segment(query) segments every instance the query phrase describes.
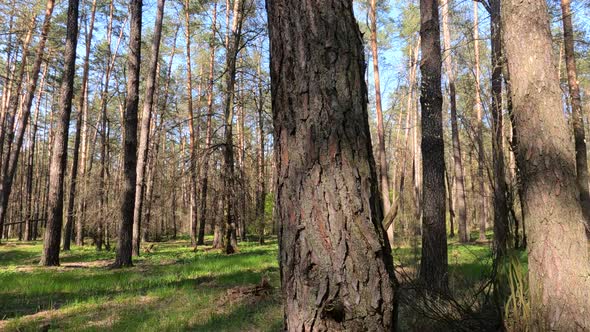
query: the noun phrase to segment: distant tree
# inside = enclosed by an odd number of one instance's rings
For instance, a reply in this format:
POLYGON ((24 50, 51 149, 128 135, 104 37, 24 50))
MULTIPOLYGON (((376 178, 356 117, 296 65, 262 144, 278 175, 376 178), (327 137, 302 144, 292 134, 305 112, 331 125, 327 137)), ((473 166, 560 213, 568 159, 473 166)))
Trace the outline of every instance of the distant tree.
POLYGON ((574 33, 572 21, 572 14, 570 0, 561 0, 563 30, 564 36, 564 44, 566 63, 569 92, 572 114, 572 120, 574 135, 576 158, 576 167, 577 183, 580 194, 580 199, 585 220, 587 233, 590 237, 590 192, 588 186, 589 179, 586 143, 585 138, 585 127, 584 123, 581 97, 577 74, 577 69, 574 48, 574 33))

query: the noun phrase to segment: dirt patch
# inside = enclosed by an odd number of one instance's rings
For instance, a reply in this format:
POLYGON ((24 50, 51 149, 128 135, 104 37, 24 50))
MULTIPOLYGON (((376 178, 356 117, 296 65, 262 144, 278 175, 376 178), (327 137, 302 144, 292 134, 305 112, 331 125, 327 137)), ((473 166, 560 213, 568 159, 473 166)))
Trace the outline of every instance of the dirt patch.
POLYGON ((267 298, 269 296, 273 293, 274 289, 270 284, 268 278, 263 278, 260 284, 256 285, 246 286, 240 286, 228 289, 225 295, 218 302, 218 307, 222 307, 226 304, 241 303, 256 303, 263 299, 267 298))

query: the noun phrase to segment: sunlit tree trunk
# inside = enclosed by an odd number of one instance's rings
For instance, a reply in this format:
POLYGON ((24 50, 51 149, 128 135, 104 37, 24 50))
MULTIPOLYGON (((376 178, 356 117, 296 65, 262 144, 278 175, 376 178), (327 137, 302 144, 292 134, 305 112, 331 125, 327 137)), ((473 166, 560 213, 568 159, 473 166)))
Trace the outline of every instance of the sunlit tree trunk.
POLYGON ((279 222, 280 263, 285 313, 285 329, 289 331, 394 331, 396 313, 393 265, 388 239, 381 223, 383 218, 378 179, 372 151, 367 108, 367 89, 364 78, 365 67, 362 37, 353 14, 351 0, 303 2, 286 0, 274 0, 266 2, 270 28, 272 101, 275 134, 276 190, 276 216, 279 222))
MULTIPOLYGON (((64 181, 67 164, 68 135, 74 89, 75 63, 78 32, 78 14, 79 0, 68 0, 68 6, 66 40, 64 55, 65 69, 63 74, 60 95, 60 103, 54 135, 54 140, 52 148, 52 157, 50 161, 49 191, 48 210, 43 250, 40 264, 46 266, 58 266, 63 217, 64 181)), ((71 233, 71 227, 65 230, 71 233)))
POLYGON ((552 43, 547 2, 543 0, 532 0, 525 2, 517 0, 502 0, 503 36, 512 88, 513 115, 517 141, 517 160, 522 176, 525 216, 528 221, 528 256, 529 296, 533 320, 532 331, 581 331, 590 330, 590 277, 590 263, 587 240, 584 233, 584 219, 577 185, 575 153, 569 137, 568 125, 562 115, 561 93, 552 54, 552 43))
POLYGON ((148 153, 150 125, 152 118, 152 110, 154 107, 154 97, 157 77, 160 43, 162 32, 162 24, 164 13, 165 0, 158 0, 154 31, 151 49, 151 55, 148 72, 144 102, 141 121, 140 137, 138 151, 138 157, 136 173, 137 173, 137 179, 134 203, 133 242, 132 252, 134 256, 139 256, 140 252, 141 232, 141 222, 145 183, 145 176, 148 153))
POLYGON ((454 183, 453 190, 454 188, 455 205, 453 211, 457 213, 459 241, 464 243, 469 241, 467 226, 467 215, 466 200, 464 180, 464 173, 457 117, 457 105, 456 96, 455 73, 451 49, 451 37, 449 25, 449 0, 441 0, 442 8, 442 20, 444 47, 444 53, 445 65, 449 87, 449 94, 451 118, 452 145, 454 183))
POLYGON ((136 184, 137 148, 137 132, 139 93, 139 76, 141 53, 142 0, 131 0, 129 4, 130 15, 129 52, 127 63, 127 92, 124 116, 123 168, 124 172, 123 185, 123 190, 121 202, 121 220, 118 237, 117 250, 117 254, 114 266, 119 267, 132 265, 132 239, 133 223, 134 203, 136 184))

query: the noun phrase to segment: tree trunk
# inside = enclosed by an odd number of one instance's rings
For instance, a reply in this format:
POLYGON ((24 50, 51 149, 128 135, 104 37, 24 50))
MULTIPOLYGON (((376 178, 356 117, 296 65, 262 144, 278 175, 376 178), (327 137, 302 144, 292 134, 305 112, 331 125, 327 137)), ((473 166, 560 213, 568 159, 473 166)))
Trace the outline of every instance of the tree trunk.
POLYGON ((564 39, 566 63, 572 113, 572 120, 574 132, 575 149, 576 157, 577 183, 580 194, 580 198, 582 209, 586 223, 586 231, 590 237, 590 193, 588 185, 589 177, 588 171, 587 152, 585 138, 585 130, 581 98, 579 85, 577 77, 577 72, 574 48, 574 35, 572 23, 572 14, 570 6, 570 0, 561 0, 562 15, 564 39))
POLYGON ((451 37, 449 25, 449 5, 447 0, 442 1, 442 23, 443 29, 444 51, 445 65, 449 87, 449 94, 451 117, 451 123, 453 154, 454 196, 456 205, 452 211, 457 212, 457 217, 459 240, 462 244, 469 241, 469 236, 467 228, 467 215, 464 174, 457 116, 456 90, 454 64, 452 59, 451 44, 451 37))
POLYGON ((590 278, 590 266, 588 252, 588 242, 584 233, 584 220, 577 187, 575 155, 568 133, 567 123, 562 115, 561 93, 557 78, 557 73, 552 60, 552 44, 547 3, 543 0, 532 0, 525 2, 517 0, 502 0, 503 32, 506 53, 511 80, 513 109, 518 148, 516 152, 518 165, 521 170, 526 219, 528 223, 529 290, 533 323, 532 330, 573 331, 590 330, 590 278))
POLYGON ((442 67, 438 5, 438 0, 420 0, 422 61, 420 66, 422 75, 421 94, 420 100, 422 109, 421 125, 422 129, 422 141, 421 145, 423 168, 423 196, 422 201, 428 203, 423 205, 422 228, 422 251, 420 273, 420 279, 427 287, 443 292, 448 289, 448 262, 447 255, 445 191, 444 174, 445 168, 442 117, 441 67, 442 67))
MULTIPOLYGON (((6 143, 8 148, 2 167, 2 178, 0 192, 0 230, 2 230, 7 211, 10 196, 15 173, 17 168, 25 133, 30 115, 30 112, 38 81, 39 74, 51 21, 55 0, 48 0, 43 24, 35 58, 29 77, 27 92, 22 106, 21 119, 15 141, 10 134, 6 143)), ((14 103, 14 111, 18 103, 18 96, 20 92, 15 93, 17 99, 14 103)), ((6 128, 12 130, 12 122, 8 122, 6 128)))
MULTIPOLYGON (((73 222, 74 208, 74 201, 76 194, 77 178, 85 180, 86 156, 85 150, 86 148, 86 143, 88 107, 88 89, 89 63, 97 4, 97 0, 93 0, 92 4, 90 21, 89 25, 86 29, 85 50, 85 54, 83 67, 82 84, 79 100, 79 104, 77 122, 72 168, 72 182, 69 193, 70 199, 68 209, 68 219, 72 218, 69 222, 73 222)), ((85 199, 84 194, 82 198, 79 202, 78 214, 76 225, 76 245, 81 246, 83 245, 84 220, 82 211, 83 201, 85 199)))
POLYGON ((365 66, 362 38, 354 17, 352 0, 302 2, 283 0, 266 1, 270 29, 272 100, 276 148, 276 217, 279 222, 280 263, 285 310, 285 330, 292 331, 328 330, 333 331, 390 331, 396 328, 395 278, 389 243, 381 222, 383 217, 378 181, 372 152, 367 109, 367 89, 364 78, 365 66))
MULTIPOLYGON (((75 65, 78 30, 78 14, 79 0, 68 0, 66 43, 64 55, 65 67, 60 94, 60 106, 57 123, 55 129, 50 168, 48 209, 43 251, 40 264, 46 266, 58 266, 63 215, 64 180, 67 162, 68 135, 74 89, 75 65)), ((64 230, 71 233, 71 227, 64 230)))
POLYGON ((265 170, 265 142, 264 121, 263 117, 264 109, 264 96, 262 87, 261 64, 261 54, 259 54, 258 64, 257 68, 258 84, 258 130, 259 144, 257 156, 257 189, 256 212, 256 217, 258 225, 258 238, 259 244, 264 244, 265 238, 265 209, 266 193, 265 170))
POLYGON ((226 213, 225 245, 224 252, 230 254, 235 252, 236 236, 236 215, 237 205, 235 192, 236 186, 234 158, 233 135, 233 122, 234 114, 233 110, 234 102, 234 90, 236 82, 236 66, 237 56, 240 50, 241 36, 244 4, 246 0, 234 0, 233 19, 230 41, 226 56, 226 76, 224 106, 225 133, 224 146, 224 165, 225 169, 224 186, 226 213))
MULTIPOLYGON (((377 154, 377 162, 379 169, 381 194, 383 202, 384 214, 386 216, 391 207, 389 195, 389 179, 388 168, 385 144, 381 96, 381 92, 379 72, 379 60, 377 34, 376 0, 370 0, 370 8, 369 12, 370 22, 370 44, 372 55, 375 96, 375 103, 377 126, 377 135, 378 139, 377 154)), ((387 230, 390 242, 393 243, 393 226, 389 226, 391 228, 387 230)))
POLYGON ((134 202, 136 186, 137 146, 137 132, 139 93, 139 74, 141 56, 140 52, 142 15, 142 0, 131 0, 129 4, 130 16, 129 51, 127 67, 127 76, 128 74, 126 105, 124 115, 124 135, 123 158, 124 175, 123 184, 123 191, 121 203, 121 220, 117 248, 117 254, 114 267, 132 266, 132 238, 133 224, 134 202))
POLYGON ((476 129, 475 138, 477 145, 477 185, 478 191, 476 195, 477 199, 477 203, 476 206, 478 222, 480 227, 479 236, 479 241, 485 241, 486 239, 485 233, 486 229, 486 217, 484 212, 485 208, 485 180, 484 176, 485 160, 485 152, 483 142, 483 110, 481 98, 481 83, 480 79, 481 75, 480 64, 479 37, 478 3, 474 0, 473 7, 473 11, 474 21, 473 32, 475 55, 475 100, 476 122, 476 129))
POLYGON ((154 29, 149 67, 149 71, 146 84, 146 88, 141 123, 140 139, 139 143, 137 167, 136 171, 137 175, 137 179, 134 206, 133 239, 132 254, 138 257, 140 253, 141 231, 141 219, 145 182, 145 176, 148 153, 149 139, 149 132, 152 116, 152 110, 154 106, 154 98, 157 75, 158 64, 160 44, 164 11, 165 0, 158 0, 155 24, 154 29))
POLYGON ((187 75, 186 85, 187 93, 187 113, 188 117, 190 141, 189 145, 190 151, 190 183, 191 211, 190 231, 191 243, 192 247, 197 245, 197 202, 198 198, 197 193, 197 138, 195 134, 192 91, 191 45, 190 16, 190 0, 185 0, 184 6, 185 16, 185 28, 186 50, 186 63, 187 67, 186 71, 187 75))
POLYGON ((490 0, 492 61, 492 71, 491 86, 492 102, 491 106, 492 114, 492 140, 494 179, 494 244, 497 254, 502 255, 506 250, 507 245, 508 221, 508 210, 506 197, 507 189, 505 174, 505 167, 503 145, 503 136, 502 85, 502 56, 501 17, 500 0, 490 0))
POLYGON ((213 129, 212 127, 213 105, 213 94, 215 67, 215 58, 216 46, 215 41, 217 18, 217 1, 214 1, 213 5, 212 26, 211 24, 212 34, 209 43, 210 52, 209 65, 209 74, 207 88, 207 120, 206 127, 205 150, 203 154, 201 188, 200 221, 197 245, 204 245, 205 226, 207 211, 208 179, 210 156, 212 152, 211 150, 213 129))

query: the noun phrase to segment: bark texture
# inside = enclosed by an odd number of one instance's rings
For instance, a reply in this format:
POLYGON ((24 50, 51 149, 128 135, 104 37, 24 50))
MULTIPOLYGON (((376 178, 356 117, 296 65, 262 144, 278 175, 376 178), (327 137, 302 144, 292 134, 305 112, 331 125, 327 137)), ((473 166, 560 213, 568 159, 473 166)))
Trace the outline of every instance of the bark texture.
POLYGON ((491 102, 492 118, 492 150, 493 156, 494 182, 493 204, 494 208, 494 244, 496 252, 500 255, 506 252, 508 233, 508 222, 507 187, 505 175, 505 163, 504 159, 502 93, 502 66, 503 58, 501 28, 501 15, 500 0, 490 0, 491 32, 492 69, 491 86, 492 104, 491 102))
POLYGON ((590 330, 590 269, 587 242, 584 232, 583 218, 576 181, 575 155, 568 133, 567 123, 562 115, 561 95, 556 68, 552 62, 551 37, 547 4, 545 0, 502 0, 502 6, 504 42, 511 80, 514 125, 516 126, 517 160, 521 173, 524 201, 524 213, 527 220, 530 298, 534 322, 531 330, 546 331, 579 331, 590 330))
POLYGON ((276 217, 279 223, 280 263, 282 287, 285 304, 285 328, 289 331, 389 331, 395 328, 395 280, 389 243, 381 223, 383 216, 377 176, 372 152, 367 109, 367 89, 364 78, 365 67, 362 37, 353 14, 352 0, 314 1, 271 0, 266 2, 270 28, 272 100, 275 142, 276 182, 276 217))
POLYGON ((422 140, 421 144, 423 184, 422 200, 423 204, 422 211, 422 251, 420 273, 420 278, 424 285, 439 291, 445 291, 448 287, 448 260, 446 236, 446 212, 445 199, 446 195, 444 174, 445 170, 442 117, 441 69, 442 65, 438 5, 438 0, 420 0, 422 62, 420 66, 422 76, 420 101, 422 110, 421 124, 422 140))
POLYGON ((121 206, 121 221, 119 231, 116 260, 114 265, 117 267, 128 266, 132 266, 132 240, 133 224, 134 202, 136 186, 137 144, 138 105, 139 103, 139 83, 141 51, 140 45, 141 41, 142 0, 131 0, 129 4, 130 16, 129 51, 127 63, 127 90, 126 105, 124 113, 124 135, 123 158, 124 173, 121 206))
MULTIPOLYGON (((79 0, 68 0, 66 43, 64 55, 65 59, 65 67, 60 94, 60 107, 57 117, 52 150, 52 156, 50 164, 48 209, 41 265, 48 266, 58 266, 63 215, 64 187, 64 180, 67 161, 68 134, 74 88, 75 65, 78 29, 78 14, 79 0)), ((71 227, 65 231, 71 232, 71 227)))

